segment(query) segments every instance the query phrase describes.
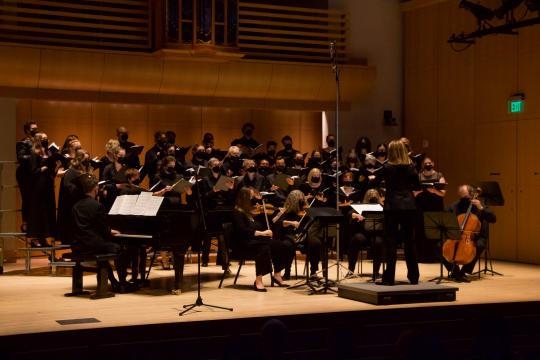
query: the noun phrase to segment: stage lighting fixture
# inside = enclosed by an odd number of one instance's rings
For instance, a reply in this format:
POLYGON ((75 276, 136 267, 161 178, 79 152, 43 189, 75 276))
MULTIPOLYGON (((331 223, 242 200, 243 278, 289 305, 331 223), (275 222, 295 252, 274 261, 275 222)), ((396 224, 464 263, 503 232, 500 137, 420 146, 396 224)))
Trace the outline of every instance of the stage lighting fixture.
POLYGON ((502 0, 502 4, 494 11, 497 18, 501 19, 510 13, 521 4, 521 3, 526 0, 502 0))
POLYGON ((526 0, 526 6, 528 10, 533 12, 535 11, 540 12, 540 0, 526 0))
POLYGON ((468 0, 462 0, 459 5, 459 7, 467 10, 473 14, 477 18, 479 29, 481 26, 483 21, 491 20, 494 16, 494 12, 491 9, 481 5, 468 0))

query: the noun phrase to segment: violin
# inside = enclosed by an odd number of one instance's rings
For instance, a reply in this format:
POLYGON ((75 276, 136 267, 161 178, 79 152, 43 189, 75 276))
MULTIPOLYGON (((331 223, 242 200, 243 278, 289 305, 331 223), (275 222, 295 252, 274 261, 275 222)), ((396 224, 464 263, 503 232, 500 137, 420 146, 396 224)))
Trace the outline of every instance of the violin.
POLYGON ((254 215, 262 215, 260 214, 272 215, 275 211, 275 209, 273 205, 271 204, 265 204, 264 206, 261 204, 256 204, 251 211, 251 214, 254 215))
POLYGON ((477 199, 481 192, 478 187, 474 192, 466 213, 458 215, 457 219, 460 226, 461 235, 459 240, 451 239, 447 239, 443 244, 442 252, 445 259, 452 264, 463 265, 467 264, 473 261, 476 255, 476 246, 473 240, 475 235, 479 233, 481 228, 481 223, 477 216, 471 212, 473 205, 471 201, 477 199))

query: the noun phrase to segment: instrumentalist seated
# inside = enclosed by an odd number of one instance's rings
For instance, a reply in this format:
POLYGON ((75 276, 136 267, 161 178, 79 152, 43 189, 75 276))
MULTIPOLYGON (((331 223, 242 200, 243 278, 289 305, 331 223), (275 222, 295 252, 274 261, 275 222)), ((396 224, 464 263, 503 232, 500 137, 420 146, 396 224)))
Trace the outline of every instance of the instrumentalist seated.
POLYGON ((256 273, 256 278, 253 287, 255 291, 266 292, 263 282, 263 276, 272 272, 273 266, 273 273, 271 277, 271 285, 287 286, 283 281, 281 274, 287 263, 290 252, 285 243, 277 240, 273 240, 273 230, 265 229, 253 218, 252 213, 253 207, 251 201, 253 197, 253 191, 247 188, 243 188, 239 190, 236 200, 236 205, 232 214, 233 234, 233 243, 229 245, 233 251, 247 257, 253 257, 255 261, 256 273))
POLYGON ((486 244, 489 238, 489 223, 496 223, 496 216, 481 200, 477 199, 472 200, 475 189, 469 185, 461 185, 458 190, 459 200, 455 201, 448 209, 448 211, 453 212, 456 216, 466 213, 469 206, 472 203, 471 213, 476 215, 481 223, 481 228, 479 233, 474 237, 476 248, 476 255, 473 261, 460 267, 456 264, 452 264, 443 258, 443 262, 446 268, 450 273, 450 277, 458 281, 470 282, 465 274, 472 274, 476 263, 478 259, 486 248, 486 244))
MULTIPOLYGON (((368 246, 372 247, 373 253, 373 278, 374 280, 380 277, 380 268, 382 261, 384 248, 383 235, 385 226, 381 223, 373 223, 367 224, 365 217, 351 209, 348 217, 351 224, 351 237, 348 249, 348 267, 349 271, 348 276, 354 273, 358 257, 358 254, 362 246, 368 246)), ((377 189, 371 189, 366 192, 363 201, 364 204, 382 204, 381 198, 377 189)))
POLYGON ((87 255, 100 254, 118 254, 115 265, 120 280, 116 279, 110 266, 108 269, 108 276, 114 291, 123 293, 137 290, 134 286, 126 281, 128 255, 120 246, 110 240, 112 235, 119 234, 118 231, 110 229, 107 224, 106 213, 104 207, 96 199, 98 191, 98 181, 94 175, 90 174, 81 174, 78 179, 79 184, 85 197, 77 202, 73 207, 74 231, 74 240, 72 247, 74 253, 87 255))

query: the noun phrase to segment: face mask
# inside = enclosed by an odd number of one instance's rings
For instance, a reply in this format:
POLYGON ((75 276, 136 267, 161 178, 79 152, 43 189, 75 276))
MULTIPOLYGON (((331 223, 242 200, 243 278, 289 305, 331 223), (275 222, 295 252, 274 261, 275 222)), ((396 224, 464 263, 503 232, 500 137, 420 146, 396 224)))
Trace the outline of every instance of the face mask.
POLYGON ((321 179, 320 177, 315 177, 315 176, 311 178, 311 182, 314 183, 319 183, 321 179))
POLYGON ((433 165, 431 164, 429 165, 425 165, 424 168, 425 170, 430 171, 433 169, 433 165))
POLYGON ((125 157, 121 157, 117 159, 118 163, 122 164, 123 166, 126 162, 126 161, 125 157))
POLYGON ((42 147, 46 149, 48 148, 48 140, 46 139, 47 140, 42 140, 41 143, 42 147))
POLYGON ((158 143, 160 147, 165 148, 167 144, 167 141, 165 140, 160 140, 158 143))
POLYGON ((276 170, 280 172, 285 172, 286 168, 285 166, 276 166, 276 170))
POLYGON ((378 199, 375 197, 371 197, 373 198, 370 198, 368 202, 371 204, 375 204, 378 203, 378 199))
POLYGON ((263 168, 259 168, 259 173, 264 176, 268 175, 270 173, 270 169, 266 167, 261 167, 263 168))
POLYGON ((295 159, 295 164, 298 165, 302 165, 304 164, 304 160, 302 159, 295 159))
POLYGON ((267 153, 268 155, 273 157, 275 155, 276 151, 274 150, 268 150, 267 153))
POLYGON ((246 137, 251 137, 253 134, 253 129, 247 128, 244 133, 246 137))
POLYGON ((218 174, 220 173, 220 169, 219 166, 214 166, 212 169, 212 171, 213 173, 218 174))
POLYGON ((317 163, 319 163, 321 160, 321 158, 319 157, 313 157, 313 161, 317 163))
POLYGON ((175 172, 175 168, 173 167, 167 166, 166 171, 169 174, 173 174, 175 172))
POLYGON ((38 132, 38 128, 34 128, 30 130, 30 134, 32 137, 36 135, 38 132))
POLYGON ((327 143, 329 147, 335 147, 335 140, 331 139, 327 141, 327 143))
POLYGON ((247 172, 250 173, 256 173, 257 170, 256 167, 251 167, 247 169, 247 172))
POLYGON ((284 145, 285 149, 290 150, 292 149, 292 144, 290 143, 288 143, 284 145))
POLYGON ((82 161, 82 165, 85 167, 88 167, 90 165, 90 161, 91 160, 87 159, 82 161))
POLYGON ((386 157, 387 153, 384 151, 381 151, 377 152, 377 157, 386 157))
POLYGON ((120 134, 120 141, 122 142, 126 142, 128 139, 128 135, 127 133, 124 133, 120 134))

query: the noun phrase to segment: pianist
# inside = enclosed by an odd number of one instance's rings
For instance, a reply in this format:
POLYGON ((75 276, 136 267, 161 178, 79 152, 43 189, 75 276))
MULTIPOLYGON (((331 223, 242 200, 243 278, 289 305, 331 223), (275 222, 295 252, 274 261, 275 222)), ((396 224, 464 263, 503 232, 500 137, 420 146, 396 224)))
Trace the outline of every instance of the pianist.
POLYGON ((74 240, 72 247, 74 253, 85 254, 107 254, 114 253, 119 255, 115 261, 115 265, 119 278, 119 282, 115 277, 111 268, 109 265, 109 279, 113 288, 113 291, 122 293, 126 292, 135 291, 134 287, 126 281, 127 273, 127 255, 118 244, 111 241, 111 236, 119 233, 118 231, 110 229, 107 224, 106 213, 103 206, 96 199, 98 191, 98 180, 94 175, 85 173, 79 176, 78 181, 80 187, 85 196, 73 206, 74 232, 74 240))

